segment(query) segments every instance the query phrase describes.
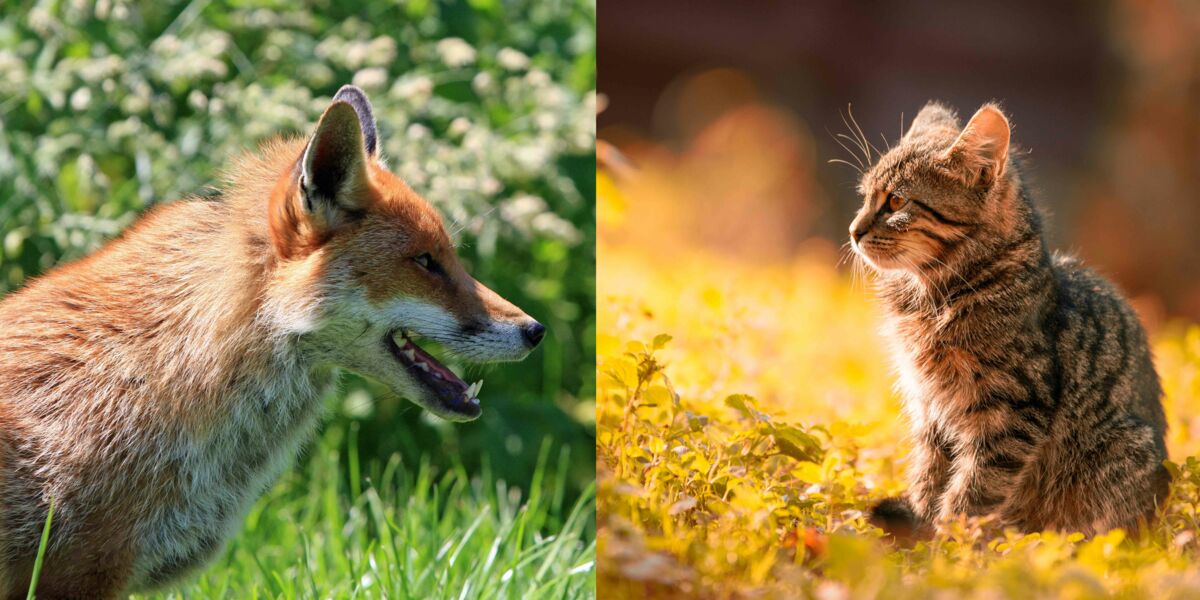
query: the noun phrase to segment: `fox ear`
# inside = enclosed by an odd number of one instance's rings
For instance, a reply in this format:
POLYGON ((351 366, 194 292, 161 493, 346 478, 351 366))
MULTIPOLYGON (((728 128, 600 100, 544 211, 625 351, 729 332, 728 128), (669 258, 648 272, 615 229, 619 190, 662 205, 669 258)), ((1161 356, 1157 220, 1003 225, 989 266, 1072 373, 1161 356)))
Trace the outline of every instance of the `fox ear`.
POLYGON ((365 93, 358 87, 351 85, 345 85, 339 89, 333 98, 333 102, 345 102, 353 108, 358 118, 360 127, 363 137, 364 146, 367 154, 373 157, 377 155, 377 129, 371 105, 365 93))
MULTIPOLYGON (((280 179, 269 201, 270 229, 277 252, 285 258, 301 255, 320 245, 341 224, 364 212, 372 198, 368 165, 368 146, 364 138, 360 114, 350 102, 336 99, 324 112, 295 169, 280 179)), ((367 107, 367 120, 374 126, 367 107)))
POLYGON ((918 137, 940 131, 958 132, 960 126, 956 113, 948 107, 936 101, 930 101, 919 111, 905 134, 906 138, 918 137))
POLYGON ((321 217, 329 225, 338 220, 339 212, 354 212, 363 210, 369 180, 366 149, 358 115, 350 103, 336 100, 326 109, 305 149, 301 160, 300 187, 305 213, 321 217))
POLYGON ((999 179, 1005 172, 1009 150, 1010 136, 1010 127, 1007 119, 997 106, 989 103, 982 106, 971 119, 953 144, 944 154, 944 158, 959 161, 971 174, 970 179, 976 183, 989 184, 999 179))

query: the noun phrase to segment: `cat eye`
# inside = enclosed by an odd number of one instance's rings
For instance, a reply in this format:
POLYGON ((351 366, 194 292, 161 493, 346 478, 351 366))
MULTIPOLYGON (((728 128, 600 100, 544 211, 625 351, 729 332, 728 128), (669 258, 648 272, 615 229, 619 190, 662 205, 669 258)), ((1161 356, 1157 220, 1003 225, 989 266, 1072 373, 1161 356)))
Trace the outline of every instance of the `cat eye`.
POLYGON ((893 193, 889 193, 887 197, 886 202, 888 209, 893 212, 898 211, 908 204, 908 199, 893 193))

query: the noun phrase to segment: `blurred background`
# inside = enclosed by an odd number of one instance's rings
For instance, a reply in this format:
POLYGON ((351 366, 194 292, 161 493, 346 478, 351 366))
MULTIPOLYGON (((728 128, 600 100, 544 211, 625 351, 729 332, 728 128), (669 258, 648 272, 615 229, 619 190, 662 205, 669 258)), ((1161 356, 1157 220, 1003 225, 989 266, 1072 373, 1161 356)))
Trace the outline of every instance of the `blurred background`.
MULTIPOLYGON (((598 217, 598 524, 600 584, 607 597, 839 597, 975 597, 1029 595, 1029 581, 1067 581, 1082 571, 977 543, 956 544, 953 556, 867 551, 867 541, 828 550, 815 532, 864 532, 860 519, 870 501, 902 491, 910 445, 876 301, 843 247, 851 219, 861 205, 855 168, 844 163, 869 160, 847 140, 864 135, 878 151, 895 142, 925 102, 936 99, 956 107, 964 123, 984 101, 999 100, 1010 117, 1020 171, 1047 215, 1051 246, 1075 253, 1122 286, 1146 323, 1163 388, 1171 460, 1194 465, 1200 450, 1200 41, 1200 4, 1194 0, 1134 0, 974 3, 946 1, 607 0, 599 16, 598 217), (793 460, 800 445, 754 438, 781 422, 818 438, 824 458, 793 460), (886 572, 897 574, 893 591, 879 586, 886 572), (828 580, 843 565, 846 584, 828 580), (938 574, 938 564, 953 565, 954 575, 938 574)), ((1138 545, 1139 557, 1176 553, 1175 531, 1195 531, 1193 495, 1180 483, 1175 507, 1165 512, 1164 549, 1138 545)), ((1130 589, 1155 590, 1154 574, 1171 570, 1161 563, 1129 571, 1130 589)), ((1120 594, 1108 567, 1086 594, 1120 594)))
POLYGON ((486 376, 484 417, 474 423, 453 425, 435 420, 378 385, 350 376, 327 398, 333 414, 323 436, 327 443, 346 448, 353 439, 367 474, 396 453, 409 468, 424 460, 440 471, 459 467, 476 474, 487 462, 494 476, 528 492, 542 444, 548 444, 548 465, 566 479, 566 502, 573 502, 594 478, 594 252, 595 6, 587 0, 548 2, 524 0, 313 2, 296 7, 270 0, 163 1, 6 2, 0 24, 0 290, 10 291, 55 265, 85 255, 119 233, 151 205, 205 192, 220 181, 220 168, 273 135, 308 133, 336 90, 349 82, 364 88, 372 100, 388 165, 441 210, 460 237, 460 253, 472 274, 546 324, 550 334, 529 360, 472 373, 486 376))
POLYGON ((751 260, 782 259, 819 246, 836 250, 861 200, 854 191, 857 173, 829 159, 852 160, 835 135, 848 132, 850 115, 880 150, 893 141, 925 102, 935 98, 956 107, 964 121, 985 101, 999 99, 1012 121, 1025 175, 1050 218, 1048 234, 1054 247, 1076 252, 1127 290, 1152 330, 1173 316, 1200 319, 1200 177, 1200 3, 1188 0, 967 3, 933 0, 864 2, 761 0, 750 5, 709 0, 664 0, 655 3, 608 1, 600 15, 600 89, 606 107, 598 119, 600 137, 618 146, 646 175, 633 185, 668 200, 635 208, 651 214, 621 221, 624 208, 601 205, 602 236, 648 243, 679 236, 751 260), (686 185, 662 185, 671 178, 686 185))

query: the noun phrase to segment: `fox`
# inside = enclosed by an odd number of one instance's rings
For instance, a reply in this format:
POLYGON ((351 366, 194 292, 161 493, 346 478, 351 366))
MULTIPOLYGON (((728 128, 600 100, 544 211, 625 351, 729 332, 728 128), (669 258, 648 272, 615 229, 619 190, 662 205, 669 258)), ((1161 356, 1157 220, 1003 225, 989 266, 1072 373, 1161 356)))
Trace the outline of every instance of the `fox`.
POLYGON ((479 382, 468 384, 421 346, 428 339, 467 362, 519 361, 543 340, 546 327, 469 275, 437 210, 383 164, 372 106, 363 90, 346 85, 337 92, 309 136, 277 137, 234 161, 211 197, 188 197, 152 208, 118 237, 85 258, 55 268, 0 301, 0 598, 25 597, 51 502, 55 511, 37 586, 38 598, 109 598, 168 587, 197 572, 222 551, 255 500, 281 475, 318 428, 322 412, 320 393, 343 368, 375 380, 438 417, 459 423, 480 417, 479 382))

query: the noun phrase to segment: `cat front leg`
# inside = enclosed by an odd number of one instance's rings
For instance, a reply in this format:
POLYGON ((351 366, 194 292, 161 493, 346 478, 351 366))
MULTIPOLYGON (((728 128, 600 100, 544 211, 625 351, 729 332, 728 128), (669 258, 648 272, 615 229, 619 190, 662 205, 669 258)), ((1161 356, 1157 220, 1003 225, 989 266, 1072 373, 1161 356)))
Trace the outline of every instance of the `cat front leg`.
POLYGON ((951 519, 958 515, 981 516, 995 513, 1018 488, 1021 472, 1035 452, 1040 433, 1026 420, 1015 414, 1005 405, 981 411, 993 413, 968 415, 959 425, 957 433, 955 458, 950 479, 939 510, 938 519, 951 519))
POLYGON ((915 514, 926 523, 932 522, 938 515, 949 483, 953 457, 949 439, 934 425, 925 428, 918 437, 910 456, 910 465, 908 473, 910 487, 906 494, 915 514))
POLYGON ((898 540, 905 542, 928 537, 932 530, 930 525, 938 510, 949 476, 951 461, 949 442, 933 425, 924 429, 914 441, 914 446, 909 455, 908 478, 911 484, 903 497, 885 499, 871 508, 870 521, 898 540))

